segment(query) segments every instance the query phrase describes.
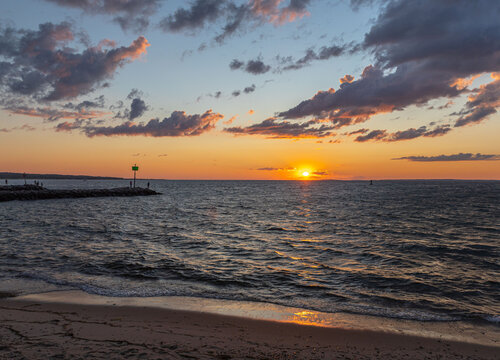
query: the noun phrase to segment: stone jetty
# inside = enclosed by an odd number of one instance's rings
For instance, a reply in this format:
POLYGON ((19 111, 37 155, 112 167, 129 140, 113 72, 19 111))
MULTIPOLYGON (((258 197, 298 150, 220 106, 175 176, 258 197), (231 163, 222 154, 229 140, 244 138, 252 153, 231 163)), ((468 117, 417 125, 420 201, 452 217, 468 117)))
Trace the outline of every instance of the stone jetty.
POLYGON ((18 185, 14 186, 0 186, 0 202, 18 200, 34 200, 51 199, 74 198, 101 197, 121 197, 140 196, 159 195, 162 194, 150 189, 137 187, 133 188, 128 187, 105 189, 63 189, 59 190, 53 189, 49 189, 35 185, 18 185))

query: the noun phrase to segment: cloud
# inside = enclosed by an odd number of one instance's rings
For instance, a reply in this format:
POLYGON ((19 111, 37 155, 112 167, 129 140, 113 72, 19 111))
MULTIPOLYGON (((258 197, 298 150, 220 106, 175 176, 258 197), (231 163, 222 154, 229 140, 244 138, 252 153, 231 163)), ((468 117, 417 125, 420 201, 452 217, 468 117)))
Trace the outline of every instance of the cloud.
POLYGON ((255 84, 251 84, 253 85, 244 88, 243 92, 247 94, 254 92, 256 89, 256 88, 255 84))
POLYGON ((238 117, 238 115, 234 115, 236 116, 233 116, 229 119, 228 120, 223 122, 223 124, 228 125, 232 124, 238 117))
POLYGON ((357 134, 364 134, 368 132, 369 130, 370 129, 363 128, 361 129, 356 130, 346 133, 345 135, 351 136, 357 134))
POLYGON ((249 115, 253 115, 255 112, 255 110, 251 109, 246 113, 249 115))
MULTIPOLYGON (((319 91, 315 96, 277 114, 283 120, 300 119, 311 116, 317 119, 329 120, 338 127, 364 122, 375 115, 403 110, 412 105, 423 105, 431 100, 445 98, 449 100, 471 91, 477 94, 471 97, 455 123, 456 127, 479 122, 496 112, 500 93, 498 79, 478 89, 469 90, 468 85, 473 77, 490 72, 494 74, 500 71, 500 26, 498 20, 500 2, 481 0, 476 1, 458 0, 451 6, 449 1, 441 0, 404 1, 395 0, 387 3, 358 48, 372 53, 375 59, 374 65, 366 66, 360 78, 351 82, 346 81, 336 90, 319 91)), ((390 134, 386 140, 409 137, 420 134, 417 129, 406 133, 390 134)), ((358 139, 376 139, 385 136, 377 130, 358 139)), ((450 129, 440 128, 434 135, 441 135, 450 129)), ((359 5, 367 1, 353 1, 359 5)))
MULTIPOLYGON (((408 129, 391 133, 389 133, 385 130, 373 130, 369 132, 365 135, 361 135, 355 138, 355 142, 365 142, 373 140, 376 141, 393 142, 398 141, 409 140, 421 137, 435 137, 442 136, 448 133, 451 129, 449 125, 442 125, 429 130, 425 125, 417 129, 413 128, 408 129)), ((348 134, 349 135, 356 134, 361 131, 358 130, 348 134)), ((366 133, 366 129, 361 129, 365 131, 362 133, 366 133)))
POLYGON ((500 155, 489 155, 477 153, 478 154, 466 153, 460 153, 456 154, 449 155, 427 156, 409 156, 397 158, 393 158, 392 160, 406 160, 416 162, 443 162, 466 161, 483 161, 487 160, 494 161, 492 160, 499 161, 500 159, 500 155))
POLYGON ((88 93, 100 86, 107 86, 106 80, 110 79, 119 68, 141 56, 149 45, 148 41, 142 36, 138 37, 130 46, 115 47, 114 42, 108 41, 101 42, 98 46, 86 48, 80 53, 66 45, 74 39, 74 35, 70 25, 66 23, 56 24, 46 23, 40 25, 37 31, 6 28, 0 29, 0 55, 11 64, 0 79, 0 91, 4 97, 19 95, 39 101, 54 101, 74 97, 88 93))
POLYGON ((357 142, 364 142, 372 140, 379 140, 383 139, 387 137, 387 131, 385 130, 372 130, 368 134, 359 136, 354 140, 357 142))
POLYGON ((271 23, 277 26, 297 20, 308 14, 307 7, 312 0, 291 0, 287 1, 279 0, 249 0, 242 4, 241 2, 229 0, 196 0, 186 7, 177 9, 173 14, 163 18, 159 24, 160 28, 166 32, 193 32, 207 27, 207 25, 216 23, 220 20, 224 20, 218 34, 214 38, 217 43, 223 43, 226 38, 236 33, 244 31, 248 28, 267 23, 271 23))
POLYGON ((232 96, 234 97, 238 97, 239 96, 243 93, 245 94, 249 94, 255 91, 256 89, 255 83, 251 85, 246 87, 242 90, 235 90, 232 92, 232 96))
POLYGON ((209 110, 202 114, 189 115, 182 111, 174 111, 170 116, 163 119, 153 119, 145 124, 138 124, 128 121, 123 124, 116 126, 110 126, 106 127, 88 126, 82 129, 88 137, 101 136, 136 136, 140 135, 144 136, 163 137, 194 136, 200 135, 213 129, 218 121, 225 116, 209 110))
POLYGON ((285 168, 269 167, 261 167, 263 168, 258 168, 254 170, 261 171, 295 171, 298 169, 290 167, 285 168))
POLYGON ((308 14, 307 7, 312 0, 291 0, 287 6, 279 8, 281 0, 255 0, 250 3, 252 3, 251 11, 255 16, 277 25, 283 24, 287 22, 291 22, 308 14))
POLYGON ((490 83, 485 85, 481 85, 479 91, 474 95, 469 97, 469 100, 466 104, 464 110, 462 110, 461 115, 455 124, 455 127, 459 127, 480 122, 488 116, 497 112, 496 108, 500 106, 500 73, 493 73, 491 77, 495 80, 490 83))
POLYGON ((9 111, 10 113, 15 114, 33 117, 38 117, 42 118, 47 121, 57 121, 61 119, 91 119, 104 116, 109 114, 108 112, 100 111, 90 110, 86 108, 76 108, 75 111, 70 111, 63 109, 54 108, 48 107, 30 107, 25 105, 21 105, 17 106, 10 105, 8 106, 4 106, 4 109, 9 111))
POLYGON ((350 45, 334 45, 330 46, 325 46, 316 51, 313 49, 308 49, 303 57, 294 61, 292 57, 277 57, 281 64, 280 70, 284 71, 293 70, 298 70, 311 64, 311 62, 321 60, 327 60, 333 57, 338 57, 346 53, 346 51, 353 47, 350 45))
POLYGON ((279 139, 286 138, 321 138, 333 135, 331 131, 334 128, 324 125, 317 126, 317 122, 312 120, 302 124, 286 122, 287 121, 279 122, 274 118, 270 118, 260 123, 245 127, 239 127, 225 128, 224 131, 236 135, 260 135, 269 138, 279 139))
POLYGON ((127 96, 127 99, 130 100, 135 99, 133 98, 143 97, 143 92, 135 88, 133 88, 127 96))
POLYGON ((149 19, 159 8, 160 0, 45 0, 47 1, 65 7, 77 8, 89 14, 102 14, 115 15, 113 20, 120 25, 123 30, 143 31, 149 26, 149 19))
POLYGON ((57 126, 56 124, 55 130, 58 132, 71 132, 75 130, 80 129, 85 125, 90 126, 90 121, 83 119, 76 119, 72 122, 66 121, 58 124, 57 126))
POLYGON ((172 32, 179 32, 187 29, 190 30, 203 28, 207 22, 212 22, 218 19, 218 18, 222 13, 222 8, 225 2, 220 0, 196 0, 189 9, 179 8, 174 14, 162 19, 159 25, 162 30, 172 32))
POLYGON ((73 104, 72 102, 66 103, 63 107, 63 108, 76 110, 79 112, 85 111, 86 109, 99 108, 103 108, 105 105, 105 100, 104 95, 101 95, 93 100, 89 100, 81 101, 81 102, 77 104, 73 104))
POLYGON ((233 59, 229 66, 231 70, 236 70, 242 68, 244 66, 244 62, 240 61, 236 59, 233 59))
POLYGON ((351 75, 347 75, 349 74, 345 75, 342 79, 341 77, 340 82, 341 84, 348 83, 352 83, 354 81, 354 77, 351 75))
POLYGON ((237 59, 233 59, 229 66, 231 70, 236 70, 240 69, 246 72, 254 75, 258 75, 266 73, 271 69, 271 66, 265 64, 261 59, 257 58, 257 59, 247 61, 246 66, 245 63, 237 59))
POLYGON ((129 115, 129 120, 133 120, 139 117, 141 117, 148 108, 146 104, 142 99, 138 98, 134 98, 131 104, 131 109, 129 115))

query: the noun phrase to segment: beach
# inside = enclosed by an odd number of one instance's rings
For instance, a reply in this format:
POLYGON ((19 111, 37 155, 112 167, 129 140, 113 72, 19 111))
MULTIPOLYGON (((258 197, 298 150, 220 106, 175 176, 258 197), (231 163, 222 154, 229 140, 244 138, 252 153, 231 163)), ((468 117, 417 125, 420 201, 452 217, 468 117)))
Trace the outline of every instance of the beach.
MULTIPOLYGON (((409 335, 409 332, 398 333, 394 331, 368 330, 359 324, 339 322, 339 327, 303 325, 294 321, 277 321, 188 310, 179 310, 181 301, 173 302, 172 308, 154 306, 155 300, 143 299, 142 303, 120 298, 103 297, 75 291, 68 291, 0 299, 0 359, 114 359, 129 358, 160 359, 412 359, 497 359, 500 349, 497 334, 482 338, 465 336, 470 341, 457 341, 440 338, 436 333, 434 337, 409 335)), ((184 308, 190 308, 189 302, 185 302, 184 308)))

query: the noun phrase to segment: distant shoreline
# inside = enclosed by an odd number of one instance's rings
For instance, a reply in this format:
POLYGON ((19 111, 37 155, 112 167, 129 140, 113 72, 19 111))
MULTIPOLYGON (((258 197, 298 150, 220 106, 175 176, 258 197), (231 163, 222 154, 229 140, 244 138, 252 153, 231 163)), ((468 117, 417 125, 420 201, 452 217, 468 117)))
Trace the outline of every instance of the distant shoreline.
POLYGON ((40 180, 44 179, 65 180, 125 180, 125 178, 117 177, 94 176, 84 175, 71 175, 49 174, 32 174, 28 173, 24 174, 23 173, 5 172, 0 172, 0 179, 21 179, 34 180, 32 179, 40 180))

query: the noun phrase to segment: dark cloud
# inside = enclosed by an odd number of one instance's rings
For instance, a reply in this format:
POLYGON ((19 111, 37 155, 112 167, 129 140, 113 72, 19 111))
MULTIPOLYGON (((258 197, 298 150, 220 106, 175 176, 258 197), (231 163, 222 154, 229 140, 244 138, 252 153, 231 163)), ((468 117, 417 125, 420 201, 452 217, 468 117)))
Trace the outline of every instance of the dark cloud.
POLYGON ((478 92, 473 96, 469 97, 469 101, 465 104, 465 109, 461 111, 461 116, 457 120, 454 127, 459 127, 480 122, 488 116, 497 112, 496 108, 500 106, 500 73, 493 73, 492 76, 494 80, 491 83, 481 86, 478 92))
POLYGON ((250 0, 242 4, 241 2, 230 0, 196 0, 187 7, 176 10, 173 15, 169 15, 161 20, 160 27, 164 32, 190 32, 204 28, 209 24, 216 23, 223 19, 223 24, 218 34, 215 38, 216 42, 223 43, 226 38, 249 27, 266 23, 272 23, 276 25, 280 25, 284 23, 293 21, 307 14, 307 7, 311 1, 309 0, 291 0, 284 2, 281 0, 250 0))
MULTIPOLYGON (((412 128, 392 133, 389 133, 385 130, 374 130, 369 132, 365 135, 361 135, 356 137, 355 141, 358 142, 376 141, 393 142, 398 141, 409 140, 421 137, 435 137, 442 136, 452 130, 448 125, 443 125, 437 127, 433 129, 428 129, 425 125, 417 129, 416 128, 412 128)), ((354 135, 358 132, 353 132, 354 135)))
POLYGON ((246 87, 242 90, 236 90, 232 92, 232 96, 234 97, 238 97, 239 96, 243 93, 245 94, 249 94, 255 91, 256 89, 256 85, 254 84, 251 85, 246 87))
MULTIPOLYGON (((375 115, 404 109, 413 105, 424 105, 430 100, 444 98, 450 99, 469 92, 470 79, 481 74, 500 72, 500 24, 498 16, 500 12, 500 2, 487 0, 469 1, 428 0, 416 1, 392 0, 385 6, 359 47, 373 53, 376 60, 373 66, 367 66, 359 79, 343 83, 337 91, 332 89, 323 91, 291 108, 278 114, 281 119, 300 119, 308 116, 329 121, 339 127, 366 121, 375 115)), ((476 93, 461 112, 455 126, 461 126, 481 121, 496 111, 500 90, 496 78, 492 83, 472 91, 476 93)), ((358 137, 359 141, 381 137, 385 140, 423 136, 437 136, 450 131, 450 128, 441 128, 431 132, 417 129, 386 135, 377 131, 358 137)), ((312 53, 304 58, 304 63, 318 54, 312 53)), ((368 1, 353 1, 352 5, 360 5, 368 1)))
POLYGON ((268 65, 264 64, 261 60, 257 59, 255 60, 249 60, 246 65, 245 67, 245 71, 252 74, 256 75, 263 74, 269 71, 272 68, 268 65))
POLYGON ((236 70, 242 68, 244 66, 244 62, 240 61, 236 59, 233 59, 229 66, 231 70, 236 70))
POLYGON ((72 111, 63 109, 48 107, 32 107, 25 105, 14 105, 10 104, 3 107, 3 108, 13 114, 35 117, 40 117, 49 122, 56 121, 63 119, 92 119, 106 115, 108 113, 101 111, 96 111, 89 108, 76 108, 72 111))
POLYGON ((478 154, 466 153, 460 153, 456 154, 449 155, 427 156, 409 156, 391 159, 394 160, 405 160, 417 162, 439 162, 462 161, 471 161, 500 160, 500 155, 489 155, 477 153, 478 154))
POLYGON ((81 102, 77 104, 70 102, 63 105, 63 108, 77 110, 78 112, 82 112, 87 109, 89 109, 104 108, 105 104, 105 100, 104 95, 100 95, 100 96, 96 98, 93 100, 86 100, 81 102))
POLYGON ((81 9, 83 11, 90 14, 106 14, 115 16, 113 20, 121 26, 125 30, 142 31, 148 27, 150 16, 154 14, 159 8, 160 4, 160 0, 45 0, 61 6, 81 9))
POLYGON ((277 57, 282 66, 280 70, 284 71, 293 70, 298 70, 311 64, 311 62, 319 60, 327 60, 333 57, 338 57, 344 54, 352 45, 344 45, 340 46, 336 45, 331 45, 333 46, 323 47, 316 51, 313 49, 308 49, 303 57, 294 61, 292 57, 277 57))
POLYGON ((256 89, 256 88, 255 84, 251 84, 253 85, 244 88, 243 92, 247 94, 254 92, 256 89))
POLYGON ((220 113, 212 113, 211 109, 202 114, 189 115, 182 111, 174 111, 170 116, 163 119, 153 119, 145 124, 136 124, 130 121, 117 126, 100 127, 94 126, 88 126, 82 129, 88 137, 101 136, 140 136, 167 137, 190 136, 196 136, 213 129, 218 121, 224 117, 220 113))
POLYGON ((69 23, 54 24, 46 23, 40 25, 37 31, 6 28, 0 29, 0 56, 9 61, 10 65, 4 72, 0 80, 0 90, 4 98, 18 94, 38 100, 52 101, 75 97, 92 91, 99 86, 104 86, 106 80, 112 77, 118 68, 135 59, 146 52, 149 43, 143 36, 139 37, 128 47, 117 47, 111 40, 103 40, 98 46, 86 48, 81 53, 67 46, 74 38, 74 34, 69 23))
POLYGON ((345 135, 351 136, 353 135, 360 134, 364 134, 368 132, 369 130, 370 129, 363 128, 361 129, 356 130, 346 133, 345 135))
POLYGON ((466 116, 462 116, 456 121, 455 126, 455 127, 459 127, 474 123, 478 123, 484 119, 488 116, 497 112, 496 108, 490 107, 478 107, 471 112, 467 115, 466 116))
POLYGON ((354 140, 357 142, 364 142, 372 140, 379 140, 384 139, 387 135, 387 131, 385 130, 372 130, 368 134, 359 136, 354 140))
POLYGON ((225 4, 225 0, 196 0, 189 9, 179 8, 174 14, 162 19, 159 25, 165 31, 176 32, 196 29, 204 27, 206 23, 216 21, 222 14, 222 9, 225 4))
POLYGON ((258 75, 266 73, 271 69, 271 66, 265 64, 262 60, 257 58, 257 59, 247 61, 246 64, 239 60, 235 59, 231 62, 229 66, 231 70, 236 70, 241 69, 249 73, 254 75, 258 75))
POLYGON ((89 126, 91 125, 91 121, 82 119, 76 119, 72 122, 66 121, 58 124, 57 126, 56 124, 55 130, 58 132, 71 132, 75 130, 80 129, 85 126, 89 126))
POLYGON ((127 98, 132 100, 130 105, 130 109, 125 109, 115 114, 114 119, 126 119, 131 121, 142 116, 149 108, 145 102, 139 97, 142 96, 142 92, 136 89, 132 89, 127 98))
POLYGON ((131 100, 135 98, 142 97, 144 96, 143 92, 135 88, 130 91, 131 92, 127 95, 127 99, 131 100))
POLYGON ((133 120, 137 118, 142 116, 148 108, 146 104, 143 100, 139 98, 134 98, 131 104, 131 108, 129 116, 129 120, 133 120))
POLYGON ((317 122, 312 120, 301 124, 286 122, 287 121, 279 122, 274 119, 275 118, 270 118, 260 123, 245 127, 239 127, 225 128, 223 131, 237 135, 260 135, 269 138, 321 138, 334 135, 331 131, 334 127, 323 125, 318 126, 317 122))

